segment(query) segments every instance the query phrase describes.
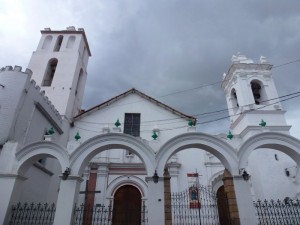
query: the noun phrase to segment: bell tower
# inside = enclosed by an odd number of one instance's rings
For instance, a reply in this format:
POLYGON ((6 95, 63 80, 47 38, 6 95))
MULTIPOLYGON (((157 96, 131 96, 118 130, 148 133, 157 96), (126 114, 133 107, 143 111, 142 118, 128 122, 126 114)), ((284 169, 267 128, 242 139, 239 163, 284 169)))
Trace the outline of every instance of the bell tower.
POLYGON ((265 130, 272 131, 276 131, 288 133, 290 128, 287 124, 284 116, 285 112, 282 108, 272 76, 272 65, 262 56, 259 63, 257 63, 243 55, 234 56, 232 58, 232 64, 229 69, 227 74, 224 74, 222 85, 225 94, 231 123, 230 128, 234 134, 239 134, 243 137, 247 135, 252 135, 261 131, 261 126, 265 126, 265 130), (266 124, 262 123, 262 119, 266 124))
POLYGON ((77 30, 72 25, 65 30, 57 31, 52 31, 49 27, 41 31, 42 35, 38 46, 31 58, 28 66, 33 72, 32 77, 45 93, 61 114, 69 120, 80 112, 87 75, 87 68, 88 60, 91 54, 84 29, 80 28, 77 30))

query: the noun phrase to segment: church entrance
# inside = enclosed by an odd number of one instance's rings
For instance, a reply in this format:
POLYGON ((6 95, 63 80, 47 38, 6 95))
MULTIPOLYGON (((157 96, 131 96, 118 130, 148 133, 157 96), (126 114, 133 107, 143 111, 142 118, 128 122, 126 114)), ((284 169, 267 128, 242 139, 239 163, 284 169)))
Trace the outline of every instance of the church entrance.
POLYGON ((112 225, 141 225, 141 216, 142 212, 141 208, 142 204, 142 197, 140 191, 135 187, 131 185, 127 185, 120 187, 116 192, 114 196, 113 212, 113 216, 112 225))

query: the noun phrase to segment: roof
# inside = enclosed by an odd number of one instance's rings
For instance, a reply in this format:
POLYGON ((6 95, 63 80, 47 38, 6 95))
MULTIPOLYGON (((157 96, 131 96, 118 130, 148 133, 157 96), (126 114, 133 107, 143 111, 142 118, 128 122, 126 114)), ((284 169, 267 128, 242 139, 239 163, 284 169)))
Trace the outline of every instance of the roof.
POLYGON ((195 123, 197 119, 195 117, 187 115, 159 101, 139 91, 134 88, 133 88, 126 92, 125 92, 102 103, 89 109, 84 111, 80 114, 75 117, 74 116, 74 120, 80 119, 93 112, 106 107, 107 106, 131 94, 136 94, 145 99, 175 114, 180 117, 188 120, 192 120, 195 123))

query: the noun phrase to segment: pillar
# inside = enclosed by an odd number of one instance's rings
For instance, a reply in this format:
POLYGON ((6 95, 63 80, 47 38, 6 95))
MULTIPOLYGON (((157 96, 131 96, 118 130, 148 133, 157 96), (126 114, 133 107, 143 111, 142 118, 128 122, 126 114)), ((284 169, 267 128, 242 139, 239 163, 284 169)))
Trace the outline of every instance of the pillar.
POLYGON ((0 203, 1 201, 0 208, 0 224, 8 224, 9 220, 10 220, 11 214, 12 205, 17 203, 19 199, 20 192, 20 188, 25 178, 19 175, 13 174, 0 174, 0 185, 1 189, 0 196, 0 203))
POLYGON ((242 176, 234 176, 233 178, 229 171, 225 169, 224 174, 223 180, 224 184, 224 188, 227 195, 229 208, 229 212, 232 225, 257 225, 258 223, 255 213, 255 209, 253 205, 253 202, 249 184, 246 180, 244 180, 242 176))
POLYGON ((164 176, 164 192, 165 200, 164 204, 165 218, 165 225, 172 225, 172 219, 171 196, 171 185, 170 179, 171 181, 170 173, 169 175, 168 169, 165 169, 164 176))
POLYGON ((255 214, 255 210, 251 193, 250 186, 248 181, 244 180, 242 176, 234 176, 233 179, 234 186, 236 198, 236 200, 238 208, 240 220, 240 224, 243 225, 256 225, 258 224, 258 220, 255 214))
POLYGON ((163 225, 165 221, 164 206, 164 178, 162 177, 159 178, 158 183, 154 183, 152 177, 146 177, 146 180, 148 184, 148 201, 147 205, 148 211, 148 225, 163 225))
POLYGON ((233 178, 230 172, 226 169, 225 169, 223 177, 224 187, 228 203, 228 207, 231 223, 233 225, 240 225, 240 221, 238 208, 236 198, 234 185, 233 178))
POLYGON ((60 188, 58 198, 57 200, 56 211, 53 225, 71 225, 72 223, 74 206, 77 201, 78 196, 79 192, 80 184, 83 180, 81 177, 77 176, 70 176, 65 180, 61 180, 60 184, 60 188))

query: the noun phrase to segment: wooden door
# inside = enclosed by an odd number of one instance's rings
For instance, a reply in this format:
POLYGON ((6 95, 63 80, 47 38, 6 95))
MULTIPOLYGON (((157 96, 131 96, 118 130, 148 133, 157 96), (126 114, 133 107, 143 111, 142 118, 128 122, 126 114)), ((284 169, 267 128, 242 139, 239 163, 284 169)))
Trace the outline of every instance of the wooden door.
POLYGON ((141 195, 139 191, 136 187, 130 185, 126 185, 121 187, 116 191, 116 192, 114 196, 113 215, 113 219, 112 224, 115 225, 141 225, 141 195))
POLYGON ((229 212, 228 201, 225 192, 224 186, 222 186, 218 189, 217 194, 217 200, 219 216, 220 225, 230 225, 230 219, 229 212))

